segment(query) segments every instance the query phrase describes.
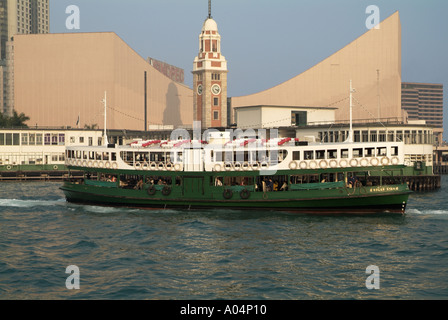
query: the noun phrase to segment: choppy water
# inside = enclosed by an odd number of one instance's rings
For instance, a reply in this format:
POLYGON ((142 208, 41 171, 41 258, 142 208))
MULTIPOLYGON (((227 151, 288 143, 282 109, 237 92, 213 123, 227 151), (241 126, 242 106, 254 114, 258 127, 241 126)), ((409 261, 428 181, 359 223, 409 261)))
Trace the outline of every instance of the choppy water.
POLYGON ((312 299, 448 299, 448 176, 442 178, 443 188, 438 192, 412 194, 405 217, 317 217, 274 212, 252 212, 221 210, 203 211, 145 210, 66 204, 58 183, 38 182, 0 183, 0 299, 282 299, 289 300, 312 299), (66 288, 66 268, 70 265, 77 265, 80 273, 80 289, 70 290, 66 288), (379 268, 380 289, 366 289, 366 268, 372 264, 379 268))

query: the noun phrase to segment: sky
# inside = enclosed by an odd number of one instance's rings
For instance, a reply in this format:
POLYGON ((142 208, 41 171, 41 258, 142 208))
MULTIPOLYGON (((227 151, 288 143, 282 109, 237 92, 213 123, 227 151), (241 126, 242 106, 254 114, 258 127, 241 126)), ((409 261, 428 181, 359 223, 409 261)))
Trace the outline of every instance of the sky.
MULTIPOLYGON (((228 63, 228 96, 243 96, 268 89, 292 78, 320 62, 368 31, 366 21, 372 13, 365 13, 369 4, 378 6, 381 21, 399 10, 402 32, 402 82, 423 82, 444 84, 444 139, 448 141, 448 61, 448 0, 212 0, 212 17, 217 22, 221 40, 221 50, 228 63)), ((50 33, 90 32, 114 32, 143 58, 151 57, 184 69, 185 84, 192 88, 192 75, 193 61, 199 50, 198 38, 202 25, 208 14, 208 0, 50 0, 50 33), (67 29, 66 21, 70 14, 65 11, 70 4, 79 7, 79 29, 67 29)))

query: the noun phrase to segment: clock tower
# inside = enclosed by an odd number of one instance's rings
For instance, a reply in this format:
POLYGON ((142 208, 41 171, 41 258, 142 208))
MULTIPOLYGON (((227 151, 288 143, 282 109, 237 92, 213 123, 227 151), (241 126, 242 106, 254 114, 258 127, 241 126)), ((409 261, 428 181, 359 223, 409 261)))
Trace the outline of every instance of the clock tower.
POLYGON ((221 52, 221 38, 218 32, 217 23, 212 19, 210 9, 210 1, 209 3, 209 14, 203 25, 199 39, 199 54, 195 57, 193 67, 193 92, 194 102, 193 121, 201 121, 201 127, 206 129, 212 127, 227 127, 227 62, 221 52))

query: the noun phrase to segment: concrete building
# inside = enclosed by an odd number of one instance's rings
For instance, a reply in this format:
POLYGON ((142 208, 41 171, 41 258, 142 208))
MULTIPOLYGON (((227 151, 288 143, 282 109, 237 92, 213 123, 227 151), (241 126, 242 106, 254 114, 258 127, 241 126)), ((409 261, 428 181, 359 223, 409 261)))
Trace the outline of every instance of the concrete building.
MULTIPOLYGON (((335 116, 336 121, 349 119, 349 87, 351 79, 356 90, 356 97, 353 110, 353 119, 358 120, 377 118, 384 120, 389 119, 402 120, 404 115, 401 108, 401 26, 398 11, 380 23, 380 29, 373 28, 349 44, 319 63, 293 78, 274 87, 261 92, 245 96, 231 98, 231 123, 235 123, 235 108, 246 106, 266 105, 289 106, 318 107, 336 107, 335 116)), ((312 47, 303 50, 309 50, 312 55, 312 47)))
POLYGON ((402 85, 402 108, 407 111, 408 116, 408 120, 423 120, 430 126, 434 127, 435 140, 435 144, 441 145, 443 132, 443 84, 417 83, 404 82, 402 85))
POLYGON ((325 123, 334 123, 335 119, 335 114, 336 108, 303 107, 278 106, 264 105, 258 106, 243 106, 235 108, 235 114, 237 127, 242 129, 253 128, 251 129, 266 128, 275 128, 292 126, 293 127, 302 127, 310 124, 325 123))
POLYGON ((49 32, 49 12, 50 14, 49 0, 2 0, 0 3, 0 75, 2 86, 0 87, 2 91, 0 95, 0 112, 4 112, 8 115, 12 115, 14 107, 14 36, 18 34, 36 34, 49 32))
POLYGON ((87 33, 15 35, 14 65, 15 73, 15 109, 30 117, 29 126, 63 126, 80 127, 96 125, 100 128, 104 128, 104 104, 101 102, 107 92, 107 129, 118 129, 146 130, 149 125, 171 125, 175 127, 191 127, 193 118, 193 91, 183 84, 172 80, 157 70, 113 32, 87 33))
POLYGON ((215 127, 227 127, 227 115, 227 62, 225 58, 221 53, 221 37, 219 34, 216 21, 212 19, 210 13, 203 25, 199 39, 199 54, 194 58, 193 69, 193 112, 195 121, 200 121, 203 128, 215 127))

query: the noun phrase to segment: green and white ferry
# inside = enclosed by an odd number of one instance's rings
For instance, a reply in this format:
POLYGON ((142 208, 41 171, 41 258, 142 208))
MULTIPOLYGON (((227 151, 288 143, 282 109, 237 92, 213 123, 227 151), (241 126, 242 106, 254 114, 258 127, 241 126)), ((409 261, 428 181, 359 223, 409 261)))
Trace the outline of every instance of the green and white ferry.
POLYGON ((186 209, 225 208, 286 211, 313 214, 370 214, 381 213, 404 214, 410 191, 402 176, 404 168, 404 146, 402 142, 349 143, 310 143, 291 138, 279 138, 267 140, 252 138, 228 140, 215 138, 207 141, 195 140, 137 140, 126 146, 111 144, 100 146, 70 146, 66 148, 65 160, 68 170, 83 171, 83 179, 68 178, 61 188, 69 202, 144 208, 181 208, 186 209))

